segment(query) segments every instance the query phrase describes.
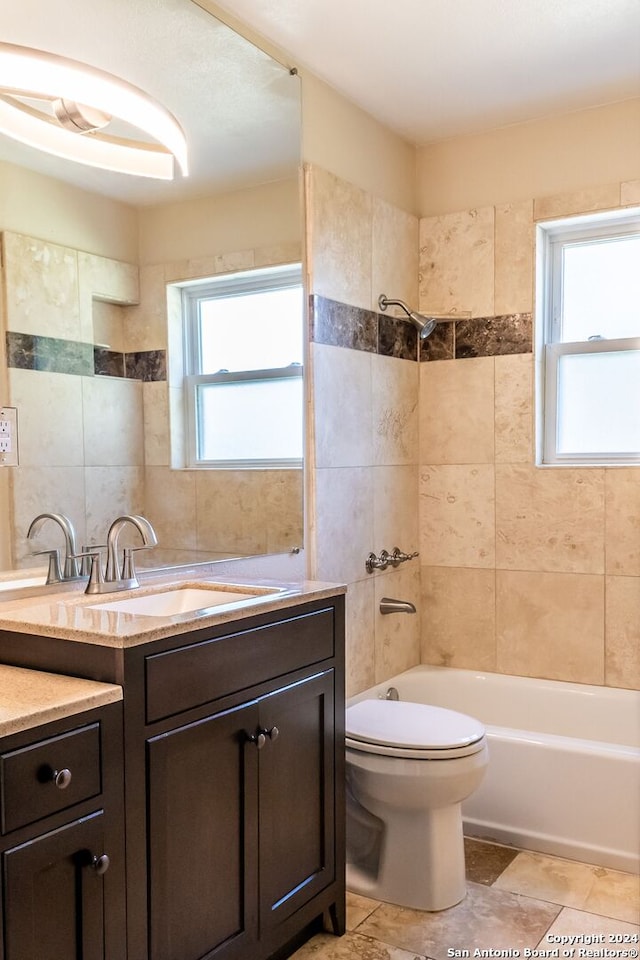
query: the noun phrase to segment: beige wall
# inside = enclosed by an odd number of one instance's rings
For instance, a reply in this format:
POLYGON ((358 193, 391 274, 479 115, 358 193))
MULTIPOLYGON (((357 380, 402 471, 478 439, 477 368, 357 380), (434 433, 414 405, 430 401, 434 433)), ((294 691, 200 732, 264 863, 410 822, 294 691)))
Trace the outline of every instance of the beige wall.
MULTIPOLYGON (((265 250, 297 244, 298 256, 303 226, 301 207, 301 185, 296 177, 213 197, 139 208, 139 261, 141 265, 177 261, 183 261, 258 248, 265 250)), ((278 260, 282 255, 276 251, 273 255, 278 260)))
POLYGON ((416 149, 314 76, 302 71, 303 138, 303 161, 314 164, 410 213, 417 213, 416 186, 416 149))
MULTIPOLYGON (((532 353, 422 363, 420 373, 420 548, 422 571, 422 658, 424 662, 507 673, 640 689, 640 471, 636 468, 541 468, 534 466, 533 425, 533 357, 532 353)), ((534 228, 537 220, 640 203, 640 179, 507 204, 494 205, 422 219, 420 229, 422 275, 431 277, 421 291, 421 305, 428 299, 439 308, 465 307, 479 318, 531 310, 534 302, 534 228)))
POLYGON ((138 236, 137 215, 134 208, 0 160, 0 229, 23 234, 105 257, 133 261, 137 259, 138 236))
POLYGON ((418 150, 417 165, 418 211, 424 217, 489 205, 516 202, 637 178, 640 153, 640 98, 563 115, 515 125, 477 135, 455 138, 424 146, 418 150))

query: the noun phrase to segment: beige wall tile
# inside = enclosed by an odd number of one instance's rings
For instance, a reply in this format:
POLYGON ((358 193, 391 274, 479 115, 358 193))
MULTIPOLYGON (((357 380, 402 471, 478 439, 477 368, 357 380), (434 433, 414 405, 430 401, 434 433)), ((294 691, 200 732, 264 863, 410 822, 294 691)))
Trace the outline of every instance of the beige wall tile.
POLYGON ((373 547, 373 472, 370 468, 354 467, 318 469, 315 474, 315 489, 316 503, 315 518, 317 543, 315 577, 321 580, 350 583, 366 577, 365 561, 373 547))
POLYGON ((353 696, 375 684, 375 631, 374 614, 375 592, 373 578, 365 581, 359 581, 348 585, 346 605, 346 696, 353 696))
POLYGON ((12 490, 13 533, 14 541, 13 546, 14 564, 25 566, 47 566, 47 557, 30 557, 36 551, 59 547, 64 555, 64 546, 62 534, 58 525, 50 521, 44 526, 37 540, 27 541, 26 536, 31 521, 40 513, 63 513, 69 517, 77 530, 80 545, 85 534, 85 497, 84 472, 81 466, 21 466, 16 469, 12 490))
MULTIPOLYGON (((419 367, 417 363, 401 359, 376 355, 371 355, 371 378, 372 392, 370 405, 372 421, 372 462, 376 464, 416 464, 418 460, 418 387, 419 367)), ((361 396, 355 412, 366 420, 367 413, 363 410, 364 400, 361 396)))
POLYGON ((495 213, 495 315, 529 312, 533 309, 534 277, 534 246, 535 236, 533 220, 533 200, 520 203, 513 203, 497 206, 495 213))
POLYGON ((495 570, 447 567, 422 567, 422 572, 422 662, 437 665, 468 669, 496 671, 495 609, 495 570))
POLYGON ((163 467, 150 466, 145 469, 145 515, 152 523, 156 531, 159 549, 196 549, 196 478, 193 471, 176 471, 163 467))
POLYGON ((628 181, 621 183, 621 203, 623 206, 640 204, 640 179, 628 181))
POLYGON ((484 207, 437 217, 423 218, 420 223, 420 267, 419 310, 424 313, 443 313, 471 311, 474 316, 494 316, 494 207, 484 207))
MULTIPOLYGON (((238 251, 233 251, 216 255, 214 259, 214 268, 216 274, 230 273, 250 269, 255 266, 255 257, 253 249, 238 251)), ((194 266, 201 263, 198 261, 190 261, 194 266)), ((200 272, 200 276, 208 274, 200 272)), ((203 268, 199 266, 200 271, 203 268)))
POLYGON ((63 339, 77 340, 81 338, 77 254, 75 250, 21 235, 4 232, 6 320, 8 330, 63 339))
POLYGON ((410 563, 403 567, 387 571, 375 579, 375 683, 381 682, 419 663, 420 659, 420 570, 418 566, 410 563), (383 597, 409 601, 416 607, 417 614, 381 614, 378 608, 383 597))
POLYGON ((606 604, 605 657, 605 677, 607 685, 640 690, 640 577, 626 577, 610 576, 605 579, 606 604))
POLYGON ((605 544, 607 573, 634 576, 640 576, 640 472, 636 466, 627 468, 614 468, 605 470, 605 504, 606 516, 605 523, 606 539, 605 544))
POLYGON ((445 566, 493 567, 495 562, 494 466, 490 465, 471 465, 421 466, 419 492, 420 552, 422 565, 445 566))
POLYGON ((166 348, 168 340, 167 297, 164 266, 160 265, 147 266, 140 268, 140 304, 128 308, 125 323, 125 337, 126 351, 130 352, 166 348))
POLYGON ((144 427, 144 461, 145 465, 169 466, 171 459, 169 421, 169 388, 166 381, 157 381, 142 383, 144 427))
POLYGON ((420 363, 420 458, 423 463, 442 464, 492 463, 494 459, 494 357, 485 358, 420 363))
POLYGON ((84 461, 87 466, 109 465, 130 466, 144 464, 143 406, 142 382, 108 377, 82 377, 82 388, 84 461))
POLYGON ((372 355, 365 352, 320 344, 312 344, 314 390, 316 399, 314 428, 317 466, 321 468, 332 467, 369 465, 373 463, 372 428, 372 355))
POLYGON ((365 309, 371 309, 372 198, 369 194, 333 174, 314 166, 311 170, 311 206, 309 220, 311 243, 310 255, 313 266, 313 293, 365 309))
POLYGON ((290 263, 294 263, 302 260, 302 244, 298 241, 288 243, 256 248, 254 252, 254 261, 256 267, 267 266, 290 263))
POLYGON ((413 309, 417 309, 418 295, 418 265, 419 223, 418 218, 374 196, 372 210, 373 221, 372 242, 372 293, 371 309, 378 311, 377 303, 379 295, 384 293, 388 298, 404 300, 413 309))
POLYGON ((498 570, 496 574, 496 613, 497 669, 502 673, 596 684, 604 683, 604 578, 600 576, 571 574, 537 573, 498 570))
MULTIPOLYGON (((85 468, 86 504, 86 533, 83 543, 88 545, 105 544, 109 526, 119 516, 130 514, 146 514, 147 508, 145 501, 144 468, 140 466, 94 466, 85 468)), ((129 536, 133 545, 139 545, 140 541, 139 535, 127 529, 121 538, 121 544, 126 545, 127 541, 124 537, 129 536)))
POLYGON ((499 356, 495 358, 495 457, 497 462, 508 463, 533 463, 533 357, 530 353, 508 356, 499 356))
POLYGON ((240 555, 251 554, 262 554, 267 552, 267 538, 265 508, 263 497, 261 471, 220 471, 198 470, 193 472, 195 477, 197 532, 197 548, 204 551, 236 553, 240 555))
MULTIPOLYGON (((397 546, 406 553, 416 552, 419 546, 418 525, 418 465, 397 465, 395 466, 380 466, 372 469, 373 489, 373 540, 371 549, 378 555, 383 548, 390 552, 397 546)), ((412 563, 418 564, 417 560, 412 563)))
POLYGON ((612 184, 599 185, 572 192, 534 199, 534 220, 540 220, 575 215, 603 209, 616 208, 620 203, 620 186, 617 182, 612 184))
POLYGON ((90 303, 91 313, 90 323, 85 334, 85 340, 121 353, 125 351, 125 341, 124 330, 126 319, 126 308, 109 302, 91 299, 90 303))
POLYGON ((84 464, 83 435, 83 407, 82 378, 78 376, 10 368, 9 373, 9 385, 11 404, 17 407, 19 412, 18 427, 19 461, 22 466, 78 466, 84 464))
POLYGON ((78 265, 81 290, 82 294, 105 300, 123 304, 132 304, 138 302, 140 295, 138 265, 79 251, 78 256, 78 265))
POLYGON ((288 552, 297 546, 303 547, 303 470, 266 470, 253 472, 258 474, 261 481, 259 499, 262 507, 266 536, 266 553, 288 552))
MULTIPOLYGON (((112 350, 126 350, 123 326, 118 339, 112 341, 101 327, 101 301, 112 306, 137 303, 140 297, 138 265, 132 264, 78 251, 79 297, 82 339, 88 342, 99 342, 112 344, 112 350)), ((127 314, 123 306, 121 314, 121 324, 125 323, 127 314)))
POLYGON ((604 573, 604 470, 540 469, 526 465, 496 464, 496 564, 497 568, 584 573, 604 573))

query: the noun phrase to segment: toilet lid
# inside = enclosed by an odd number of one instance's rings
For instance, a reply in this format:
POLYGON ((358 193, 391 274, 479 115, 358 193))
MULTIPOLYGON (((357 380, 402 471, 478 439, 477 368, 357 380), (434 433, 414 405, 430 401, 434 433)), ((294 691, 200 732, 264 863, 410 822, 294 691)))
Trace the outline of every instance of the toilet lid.
POLYGON ((405 701, 373 700, 367 699, 356 703, 346 709, 346 736, 351 740, 391 747, 415 750, 445 750, 460 747, 465 747, 482 739, 486 732, 481 723, 472 717, 449 709, 405 701))

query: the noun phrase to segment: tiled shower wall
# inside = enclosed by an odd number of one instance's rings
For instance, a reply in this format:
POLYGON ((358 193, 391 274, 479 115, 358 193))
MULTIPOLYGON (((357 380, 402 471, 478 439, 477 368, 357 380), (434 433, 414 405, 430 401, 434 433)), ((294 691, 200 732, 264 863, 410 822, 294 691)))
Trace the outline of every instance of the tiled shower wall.
POLYGON ((419 615, 380 615, 379 601, 384 596, 412 601, 419 606, 419 561, 411 561, 396 569, 368 574, 364 565, 368 554, 397 546, 408 553, 417 549, 418 421, 418 368, 415 337, 413 359, 409 359, 410 341, 402 330, 376 313, 379 293, 417 303, 418 220, 319 167, 306 169, 308 263, 312 265, 311 284, 312 304, 311 381, 312 393, 310 485, 311 575, 319 579, 347 583, 347 693, 352 694, 419 662, 419 615))
POLYGON ((471 312, 473 319, 446 326, 420 365, 420 470, 419 499, 422 606, 421 658, 426 663, 640 689, 640 468, 535 468, 533 444, 533 355, 529 319, 534 307, 534 239, 536 221, 640 203, 640 181, 606 185, 577 193, 423 219, 420 225, 420 310, 471 312))

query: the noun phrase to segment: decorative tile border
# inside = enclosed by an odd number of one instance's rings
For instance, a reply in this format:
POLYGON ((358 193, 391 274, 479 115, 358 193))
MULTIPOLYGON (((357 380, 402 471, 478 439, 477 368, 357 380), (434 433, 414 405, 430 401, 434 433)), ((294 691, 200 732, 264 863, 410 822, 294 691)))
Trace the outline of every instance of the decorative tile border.
POLYGON ((166 350, 156 350, 125 353, 114 351, 85 342, 70 341, 54 338, 8 331, 6 337, 7 367, 35 371, 61 373, 80 376, 108 376, 142 380, 146 382, 166 380, 166 350))
POLYGON ((417 332, 409 322, 396 318, 355 307, 314 294, 309 297, 310 339, 314 342, 416 361, 417 357, 417 332))
POLYGON ((533 349, 533 325, 531 313, 517 313, 515 314, 448 321, 441 321, 432 335, 420 344, 420 361, 484 357, 513 354, 531 353, 533 349))
POLYGON ((419 341, 417 332, 408 321, 352 306, 316 295, 310 295, 310 337, 314 342, 412 360, 429 361, 515 354, 532 352, 532 313, 523 313, 439 322, 434 331, 425 341, 419 341))

